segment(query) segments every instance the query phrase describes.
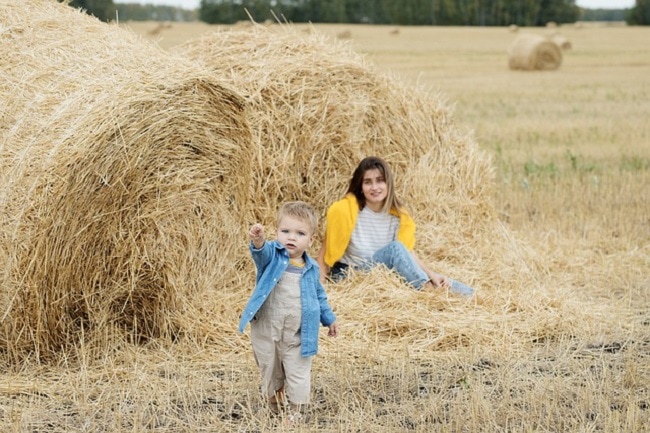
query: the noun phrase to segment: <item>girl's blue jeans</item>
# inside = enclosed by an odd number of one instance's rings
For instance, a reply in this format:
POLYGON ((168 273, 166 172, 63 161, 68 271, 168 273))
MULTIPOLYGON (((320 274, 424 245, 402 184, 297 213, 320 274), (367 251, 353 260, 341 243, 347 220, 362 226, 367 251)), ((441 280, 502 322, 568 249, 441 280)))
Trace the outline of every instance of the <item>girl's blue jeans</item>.
MULTIPOLYGON (((406 247, 400 241, 394 241, 379 250, 373 255, 372 260, 361 266, 355 267, 356 270, 368 270, 378 264, 382 264, 396 272, 410 284, 418 290, 422 288, 430 279, 427 275, 417 263, 406 247)), ((451 286, 450 290, 454 293, 468 296, 474 294, 474 289, 464 284, 451 279, 451 286)), ((337 262, 332 268, 330 276, 335 282, 345 278, 348 267, 345 264, 337 262)))

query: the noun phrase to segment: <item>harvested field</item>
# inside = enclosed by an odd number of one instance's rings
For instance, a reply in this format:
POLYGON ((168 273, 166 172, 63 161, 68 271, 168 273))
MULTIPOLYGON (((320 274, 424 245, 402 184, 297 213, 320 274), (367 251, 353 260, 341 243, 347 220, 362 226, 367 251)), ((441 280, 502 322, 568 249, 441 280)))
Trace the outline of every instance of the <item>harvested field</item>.
MULTIPOLYGON (((264 77, 262 69, 249 68, 250 80, 235 72, 219 74, 219 62, 186 61, 176 53, 181 44, 205 36, 205 30, 229 30, 177 23, 162 33, 161 46, 173 38, 173 66, 160 75, 204 74, 245 102, 250 133, 245 168, 253 172, 241 193, 246 207, 271 229, 278 192, 259 207, 259 172, 280 161, 270 190, 280 190, 283 171, 318 169, 298 157, 280 159, 281 146, 298 150, 320 137, 312 123, 300 136, 298 127, 277 125, 284 107, 285 118, 295 122, 295 109, 322 111, 324 91, 307 93, 311 100, 271 105, 254 92, 256 86, 286 96, 293 89, 310 89, 332 67, 326 61, 337 55, 338 67, 354 68, 362 84, 349 93, 340 91, 341 81, 330 88, 334 102, 343 97, 365 99, 337 118, 373 107, 382 118, 363 127, 381 131, 372 148, 366 148, 369 134, 352 132, 351 121, 327 125, 312 151, 333 165, 304 189, 322 212, 327 204, 327 193, 337 196, 355 161, 339 162, 324 146, 338 124, 342 137, 358 146, 346 150, 351 158, 369 151, 381 151, 400 168, 399 185, 419 223, 418 250, 438 269, 477 286, 478 296, 467 301, 442 293, 433 296, 413 291, 381 269, 327 288, 343 332, 337 340, 323 339, 314 364, 313 422, 298 431, 443 431, 498 432, 506 431, 639 432, 649 430, 650 300, 648 294, 650 258, 650 208, 644 195, 650 185, 650 130, 650 54, 645 44, 647 28, 587 28, 562 30, 575 44, 558 71, 519 73, 508 70, 506 49, 514 36, 505 29, 400 28, 399 38, 390 34, 391 27, 355 26, 295 26, 303 38, 282 58, 271 43, 257 59, 277 73, 264 77), (304 84, 289 84, 291 58, 303 59, 304 84), (422 147, 410 147, 405 157, 394 142, 406 129, 422 147), (320 48, 312 64, 304 54, 316 46, 320 48), (348 28, 351 37, 342 43, 335 36, 348 28), (404 124, 389 126, 400 119, 393 108, 404 110, 404 124), (269 163, 258 157, 272 143, 269 163), (442 134, 433 141, 422 124, 442 134), (265 112, 275 120, 263 129, 265 112)), ((229 253, 215 252, 203 259, 194 248, 185 253, 196 277, 204 271, 218 284, 199 284, 190 291, 200 306, 175 316, 188 332, 174 341, 161 334, 135 343, 126 338, 133 330, 85 339, 83 334, 45 362, 7 345, 0 358, 4 373, 0 378, 1 431, 284 431, 281 420, 268 418, 258 394, 258 379, 247 337, 236 335, 237 317, 254 279, 252 262, 246 260, 246 239, 238 223, 221 224, 214 237, 227 236, 229 253)), ((28 125, 15 120, 0 124, 0 144, 9 149, 10 139, 23 142, 33 135, 24 126, 20 135, 7 125, 28 125)), ((140 55, 140 43, 120 32, 108 34, 100 25, 103 37, 118 45, 126 38, 140 55)), ((222 53, 224 63, 250 65, 256 58, 239 59, 232 53, 222 53)), ((6 185, 24 177, 24 169, 4 173, 6 185)), ((165 207, 156 217, 175 225, 175 214, 165 207)), ((77 137, 95 137, 80 117, 77 137)), ((234 33, 244 45, 264 35, 234 33)), ((155 52, 153 64, 162 66, 172 58, 155 52)), ((103 148, 81 140, 75 150, 103 148)), ((143 35, 154 25, 128 25, 143 35)), ((7 21, 0 21, 0 38, 6 37, 7 21)), ((4 185, 5 205, 15 191, 4 185)), ((103 88, 99 82, 89 87, 100 96, 103 88)), ((16 109, 26 104, 17 98, 9 100, 16 109)), ((139 185, 149 185, 152 178, 142 175, 139 185)), ((69 142, 59 138, 59 148, 66 150, 69 142)), ((46 147, 37 139, 29 148, 46 147)), ((42 165, 42 154, 31 154, 42 165)), ((174 262, 161 252, 161 261, 174 262)))

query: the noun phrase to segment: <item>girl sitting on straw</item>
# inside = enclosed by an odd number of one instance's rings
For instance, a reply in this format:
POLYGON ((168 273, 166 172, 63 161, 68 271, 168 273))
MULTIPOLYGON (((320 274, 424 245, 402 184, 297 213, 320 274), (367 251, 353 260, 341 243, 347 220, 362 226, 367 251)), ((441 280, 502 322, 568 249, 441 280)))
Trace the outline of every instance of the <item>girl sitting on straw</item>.
POLYGON ((401 204, 395 193, 393 177, 389 166, 382 158, 372 156, 362 160, 353 173, 348 190, 344 198, 332 204, 327 211, 327 227, 324 241, 318 255, 318 262, 321 268, 321 282, 328 274, 332 280, 337 281, 345 277, 350 268, 357 270, 366 270, 378 264, 382 264, 395 271, 416 289, 429 290, 436 288, 450 288, 453 293, 471 296, 475 291, 470 287, 430 270, 413 250, 415 242, 415 222, 401 204))
POLYGON ((305 421, 306 410, 310 399, 310 377, 312 358, 317 352, 320 323, 329 328, 328 335, 334 337, 338 334, 336 318, 329 304, 323 287, 319 280, 319 269, 316 263, 305 251, 311 246, 317 227, 318 217, 313 208, 304 202, 289 202, 280 207, 277 220, 277 241, 266 242, 264 228, 261 224, 254 224, 249 231, 251 241, 250 250, 257 269, 256 286, 242 314, 239 326, 239 333, 251 322, 251 339, 254 355, 262 377, 262 391, 268 399, 271 410, 277 415, 285 404, 285 391, 289 410, 288 419, 292 422, 305 421))

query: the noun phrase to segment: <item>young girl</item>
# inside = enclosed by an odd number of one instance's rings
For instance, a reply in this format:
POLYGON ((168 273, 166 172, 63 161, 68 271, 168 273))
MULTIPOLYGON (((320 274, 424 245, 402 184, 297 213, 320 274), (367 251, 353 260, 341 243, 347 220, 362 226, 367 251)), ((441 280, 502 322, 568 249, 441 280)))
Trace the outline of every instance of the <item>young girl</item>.
POLYGON ((277 240, 269 242, 265 240, 264 227, 259 224, 253 225, 249 233, 251 241, 250 250, 257 269, 256 286, 243 312, 239 325, 239 333, 243 332, 247 324, 251 321, 251 340, 255 359, 260 371, 262 380, 262 393, 267 397, 271 410, 277 415, 287 399, 289 412, 288 419, 293 422, 303 420, 310 400, 310 389, 312 357, 317 353, 319 328, 320 323, 329 328, 328 336, 334 337, 338 335, 336 318, 328 303, 326 294, 320 281, 318 264, 305 252, 312 244, 318 221, 317 215, 313 208, 304 202, 288 202, 279 209, 277 220, 277 240))
POLYGON ((348 190, 344 198, 332 204, 327 212, 327 227, 324 241, 318 256, 318 261, 322 269, 321 282, 327 274, 335 281, 344 278, 348 269, 368 269, 377 264, 382 264, 395 271, 416 289, 450 288, 452 292, 464 295, 471 295, 475 291, 470 287, 432 271, 418 256, 413 250, 415 242, 415 223, 395 194, 393 175, 388 165, 382 158, 372 156, 363 159, 354 171, 348 190))

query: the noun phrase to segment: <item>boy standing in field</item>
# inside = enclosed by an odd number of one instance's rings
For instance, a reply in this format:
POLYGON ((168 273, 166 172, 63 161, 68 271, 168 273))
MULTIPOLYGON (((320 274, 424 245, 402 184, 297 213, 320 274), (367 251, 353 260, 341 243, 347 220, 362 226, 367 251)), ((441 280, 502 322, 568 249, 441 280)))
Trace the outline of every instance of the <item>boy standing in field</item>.
POLYGON ((261 374, 262 392, 268 399, 270 409, 277 415, 284 406, 285 398, 289 410, 288 419, 292 422, 304 420, 310 397, 312 357, 317 353, 319 328, 321 323, 329 328, 328 336, 336 337, 338 333, 335 315, 328 303, 325 291, 320 282, 318 264, 305 252, 312 244, 318 221, 317 214, 310 205, 300 201, 284 203, 277 213, 277 241, 265 241, 264 227, 260 224, 254 224, 249 231, 251 242, 250 249, 257 271, 255 288, 245 308, 239 324, 239 333, 243 332, 247 324, 251 322, 251 339, 254 356, 261 374))

